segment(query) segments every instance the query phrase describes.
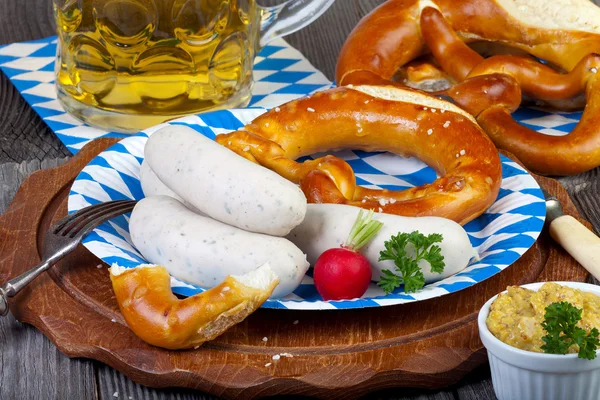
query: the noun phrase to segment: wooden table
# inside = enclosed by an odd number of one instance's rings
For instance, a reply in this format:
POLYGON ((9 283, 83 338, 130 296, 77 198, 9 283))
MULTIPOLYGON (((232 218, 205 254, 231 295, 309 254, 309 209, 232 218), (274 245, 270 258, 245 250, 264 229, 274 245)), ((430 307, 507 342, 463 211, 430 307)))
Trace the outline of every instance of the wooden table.
MULTIPOLYGON (((87 360, 72 360, 60 353, 50 341, 32 327, 21 324, 10 316, 0 320, 0 399, 7 399, 162 399, 216 399, 212 396, 188 390, 156 390, 138 385, 120 373, 98 362, 87 360)), ((4 75, 0 74, 0 213, 4 211, 24 178, 36 169, 53 167, 67 161, 70 154, 40 118, 26 103, 4 75)), ((286 38, 290 43, 304 53, 309 60, 329 78, 333 79, 337 54, 349 32, 364 15, 384 0, 338 0, 326 14, 309 27, 286 38)), ((55 33, 50 0, 0 0, 0 45, 46 37, 55 33)), ((485 367, 475 371, 454 387, 434 392, 400 389, 370 394, 369 399, 494 399, 489 370, 485 367)), ((594 225, 597 232, 600 228, 600 168, 587 173, 560 179, 582 214, 594 225)), ((274 0, 267 3, 278 3, 274 0)))

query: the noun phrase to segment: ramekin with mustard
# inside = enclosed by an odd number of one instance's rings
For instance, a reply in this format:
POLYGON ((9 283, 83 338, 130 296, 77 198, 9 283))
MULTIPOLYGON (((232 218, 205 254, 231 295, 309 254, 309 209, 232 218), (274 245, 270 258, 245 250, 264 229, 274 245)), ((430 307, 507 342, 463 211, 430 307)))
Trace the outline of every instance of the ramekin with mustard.
POLYGON ((494 389, 499 399, 540 400, 590 400, 600 398, 600 357, 597 357, 598 331, 600 327, 600 286, 573 282, 557 282, 553 283, 537 283, 513 287, 489 300, 480 311, 478 321, 481 340, 488 351, 494 389), (566 324, 568 328, 563 332, 562 327, 566 324), (576 343, 581 343, 582 351, 576 343))

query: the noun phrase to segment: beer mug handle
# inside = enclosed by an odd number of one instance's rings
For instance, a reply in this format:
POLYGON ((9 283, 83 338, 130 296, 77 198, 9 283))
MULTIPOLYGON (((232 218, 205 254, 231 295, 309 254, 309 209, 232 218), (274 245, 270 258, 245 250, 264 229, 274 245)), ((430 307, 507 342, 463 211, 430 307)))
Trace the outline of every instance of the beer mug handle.
POLYGON ((260 7, 261 13, 261 28, 259 45, 260 49, 273 40, 287 35, 297 31, 308 25, 318 18, 333 4, 335 0, 289 0, 279 5, 270 7, 260 7))

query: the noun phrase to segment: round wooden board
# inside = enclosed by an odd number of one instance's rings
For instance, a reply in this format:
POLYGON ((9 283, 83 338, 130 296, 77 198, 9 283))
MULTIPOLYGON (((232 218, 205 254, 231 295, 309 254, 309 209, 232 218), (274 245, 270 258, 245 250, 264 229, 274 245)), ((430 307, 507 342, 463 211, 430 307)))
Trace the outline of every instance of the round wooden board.
MULTIPOLYGON (((455 383, 468 372, 486 361, 486 354, 479 339, 476 321, 477 312, 486 300, 511 285, 550 280, 585 281, 588 273, 544 234, 532 248, 512 266, 482 283, 442 298, 404 305, 356 310, 318 311, 260 310, 215 340, 195 350, 183 351, 167 351, 147 345, 130 331, 120 313, 113 294, 106 265, 81 246, 11 301, 11 309, 17 320, 34 325, 53 341, 61 351, 71 357, 84 357, 99 360, 121 371, 135 381, 151 387, 180 387, 195 388, 227 398, 249 399, 273 395, 296 394, 326 398, 355 398, 368 392, 390 387, 414 387, 437 388, 455 383), (294 356, 273 360, 272 355, 288 352, 294 356)), ((67 213, 67 196, 72 182, 81 169, 96 155, 114 143, 116 139, 99 139, 88 145, 66 165, 33 174, 21 187, 8 211, 0 217, 0 281, 8 280, 39 262, 46 229, 67 213)), ((562 201, 566 213, 582 219, 564 190, 556 180, 535 176, 539 183, 562 201)))

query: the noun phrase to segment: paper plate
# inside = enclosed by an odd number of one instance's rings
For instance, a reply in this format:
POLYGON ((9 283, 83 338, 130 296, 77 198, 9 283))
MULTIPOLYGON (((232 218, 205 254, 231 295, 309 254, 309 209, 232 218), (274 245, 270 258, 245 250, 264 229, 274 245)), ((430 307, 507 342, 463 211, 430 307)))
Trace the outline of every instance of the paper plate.
MULTIPOLYGON (((309 272, 299 287, 290 295, 283 299, 267 301, 262 307, 304 310, 339 309, 386 306, 424 300, 456 292, 476 284, 496 274, 513 263, 532 246, 542 230, 545 217, 545 202, 541 191, 534 178, 512 160, 502 156, 503 179, 498 199, 482 216, 464 226, 474 247, 480 255, 480 261, 472 263, 464 270, 452 276, 427 286, 415 293, 406 294, 399 290, 386 296, 379 287, 373 284, 361 299, 346 301, 324 301, 317 292, 309 272)), ((139 171, 144 155, 144 145, 149 135, 167 124, 162 124, 122 140, 93 159, 80 173, 72 186, 68 202, 68 208, 70 213, 92 204, 119 199, 140 199, 144 197, 139 179, 139 171)), ((369 188, 399 190, 432 182, 436 177, 435 171, 416 159, 403 158, 389 153, 371 153, 347 150, 334 154, 346 160, 354 169, 358 184, 369 188)), ((130 238, 128 227, 129 214, 114 219, 96 228, 83 242, 85 247, 108 264, 132 268, 148 262, 135 248, 130 238)), ((267 110, 258 108, 225 110, 187 117, 168 123, 186 125, 213 140, 216 135, 236 130, 267 110)), ((172 278, 172 288, 175 293, 190 296, 203 290, 198 287, 172 278)))

